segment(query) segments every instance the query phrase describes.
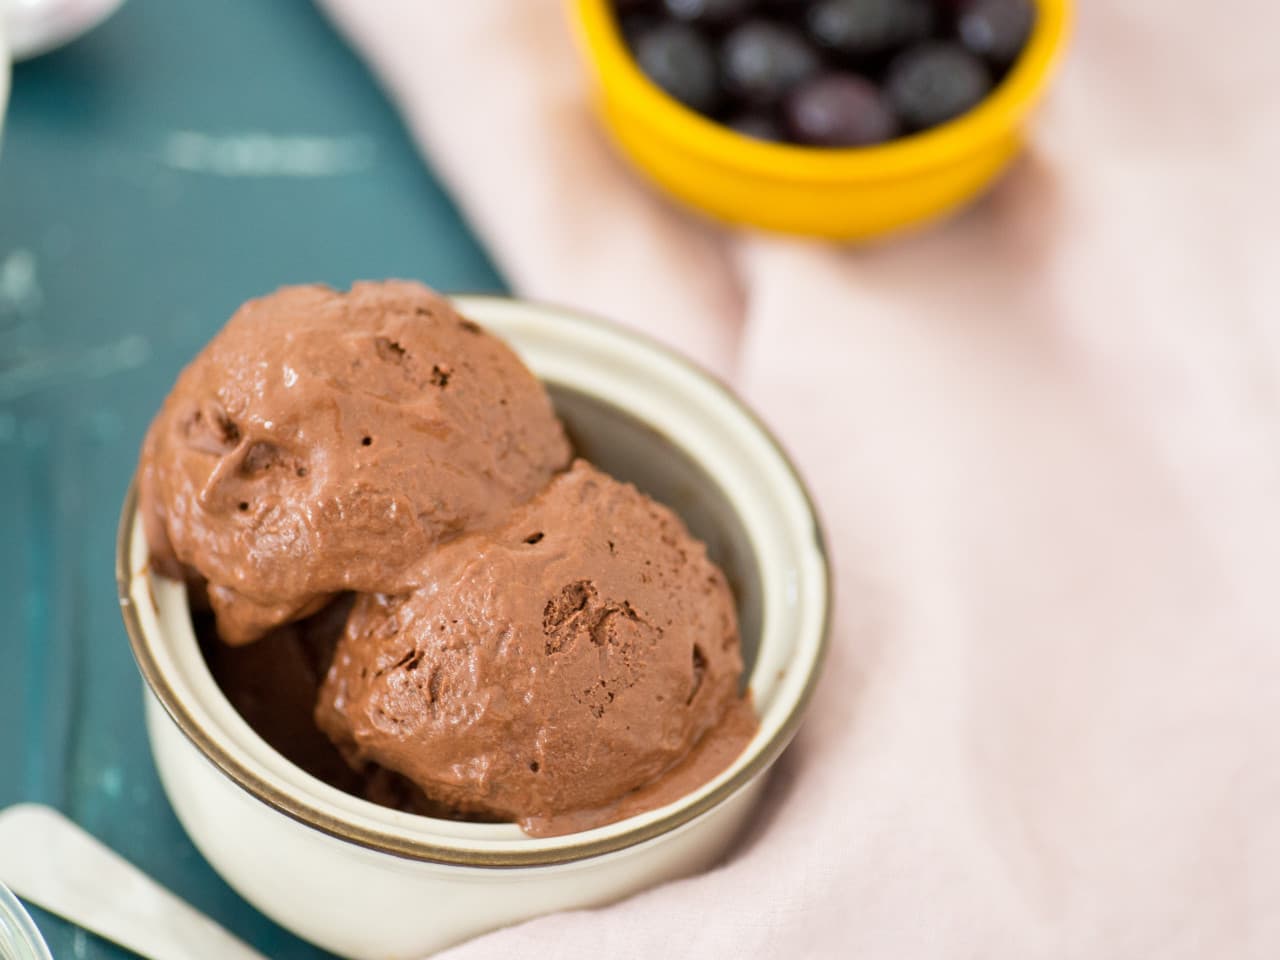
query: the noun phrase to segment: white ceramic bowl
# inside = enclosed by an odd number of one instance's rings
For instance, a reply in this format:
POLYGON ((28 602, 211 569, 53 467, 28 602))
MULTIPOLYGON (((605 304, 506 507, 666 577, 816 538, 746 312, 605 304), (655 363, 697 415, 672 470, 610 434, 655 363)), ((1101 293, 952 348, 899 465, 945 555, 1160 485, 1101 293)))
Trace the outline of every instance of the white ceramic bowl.
POLYGON ((767 769, 794 735, 824 655, 829 611, 829 576, 819 525, 804 486, 780 448, 753 415, 723 386, 676 355, 633 332, 560 309, 496 298, 460 297, 459 311, 506 339, 549 388, 580 454, 676 509, 725 569, 738 601, 748 679, 760 721, 758 733, 735 763, 714 780, 669 806, 593 830, 555 838, 531 839, 513 825, 462 823, 415 816, 377 806, 328 786, 288 763, 251 730, 216 687, 197 645, 182 586, 152 575, 131 491, 122 515, 117 572, 122 610, 141 671, 147 680, 147 728, 162 781, 181 822, 210 863, 245 898, 291 931, 336 953, 353 958, 417 958, 464 939, 550 911, 602 905, 657 883, 706 868, 725 855, 746 820, 767 769))

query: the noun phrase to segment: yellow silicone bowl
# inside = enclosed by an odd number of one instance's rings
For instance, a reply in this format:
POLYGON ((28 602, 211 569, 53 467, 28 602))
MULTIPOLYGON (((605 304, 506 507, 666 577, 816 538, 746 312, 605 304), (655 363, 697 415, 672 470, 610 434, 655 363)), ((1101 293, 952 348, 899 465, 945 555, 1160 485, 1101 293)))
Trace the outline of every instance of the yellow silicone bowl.
POLYGON ((932 130, 871 148, 829 149, 776 144, 751 139, 699 115, 669 97, 640 71, 621 37, 610 0, 569 0, 571 17, 587 61, 594 74, 599 105, 607 128, 633 164, 676 198, 721 220, 786 233, 841 239, 870 239, 936 219, 975 198, 1000 174, 1018 152, 1029 113, 1042 98, 1067 42, 1072 0, 1036 0, 1039 15, 1026 47, 1008 75, 985 101, 969 113, 932 130))

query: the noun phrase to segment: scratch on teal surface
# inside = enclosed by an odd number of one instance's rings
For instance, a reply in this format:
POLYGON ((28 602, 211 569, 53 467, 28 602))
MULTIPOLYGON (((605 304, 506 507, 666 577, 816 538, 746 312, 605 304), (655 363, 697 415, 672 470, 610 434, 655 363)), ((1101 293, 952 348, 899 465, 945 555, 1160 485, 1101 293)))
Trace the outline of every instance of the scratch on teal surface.
POLYGON ((123 772, 119 766, 110 766, 103 770, 100 776, 100 787, 105 796, 109 799, 118 799, 123 793, 123 772))
POLYGON ((28 531, 24 538, 29 550, 28 590, 24 605, 24 619, 26 648, 24 686, 24 726, 28 733, 23 754, 23 772, 25 795, 35 800, 48 801, 47 770, 45 760, 43 695, 47 670, 47 638, 49 630, 49 586, 53 581, 50 540, 44 533, 49 527, 49 487, 47 475, 47 457, 32 452, 30 456, 30 510, 27 517, 28 531))
POLYGON ((8 254, 0 264, 0 313, 11 312, 23 317, 33 316, 39 309, 43 301, 43 294, 39 284, 36 258, 28 249, 17 249, 8 254))
POLYGON ((101 378, 135 369, 145 364, 151 355, 150 342, 140 335, 131 335, 112 342, 74 353, 60 353, 30 356, 7 368, 0 371, 0 402, 9 402, 43 389, 101 378))
POLYGON ((374 144, 368 136, 360 135, 339 137, 283 135, 254 131, 220 135, 191 131, 178 131, 169 135, 160 153, 160 159, 166 166, 188 173, 202 173, 225 177, 331 177, 360 172, 372 164, 375 154, 374 144))
MULTIPOLYGON (((62 669, 47 679, 46 690, 56 693, 44 711, 48 742, 62 762, 57 773, 57 789, 76 794, 75 773, 84 764, 86 751, 93 757, 92 738, 86 733, 87 705, 83 692, 88 679, 89 660, 85 599, 87 595, 81 556, 80 563, 70 564, 64 561, 62 567, 69 570, 60 591, 61 601, 53 619, 56 626, 50 645, 62 659, 62 669)), ((59 527, 54 538, 67 558, 75 556, 82 532, 83 506, 80 497, 68 498, 65 494, 59 498, 59 527)), ((91 812, 95 812, 96 790, 83 797, 67 797, 69 801, 88 800, 91 812)), ((77 812, 80 805, 71 801, 69 809, 77 812)))

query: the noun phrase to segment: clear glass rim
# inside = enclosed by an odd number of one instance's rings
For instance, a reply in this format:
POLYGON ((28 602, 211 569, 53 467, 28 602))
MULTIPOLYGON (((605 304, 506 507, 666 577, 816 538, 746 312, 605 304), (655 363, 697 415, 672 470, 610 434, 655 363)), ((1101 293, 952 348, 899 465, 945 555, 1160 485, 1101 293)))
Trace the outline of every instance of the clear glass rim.
POLYGON ((0 882, 0 951, 3 955, 3 960, 52 960, 46 944, 34 922, 22 904, 4 884, 0 882))

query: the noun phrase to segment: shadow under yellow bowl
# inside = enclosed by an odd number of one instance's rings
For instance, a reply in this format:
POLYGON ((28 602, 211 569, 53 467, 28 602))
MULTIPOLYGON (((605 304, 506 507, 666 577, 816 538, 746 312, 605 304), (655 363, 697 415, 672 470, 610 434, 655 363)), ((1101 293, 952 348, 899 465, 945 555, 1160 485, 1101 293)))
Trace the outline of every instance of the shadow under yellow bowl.
POLYGON ((1036 0, 1037 21, 1023 53, 1000 85, 976 109, 938 128, 875 147, 830 149, 768 143, 743 136, 682 106, 650 81, 636 65, 618 29, 611 0, 568 0, 571 18, 595 82, 597 98, 606 127, 633 164, 674 197, 721 220, 786 233, 847 240, 872 239, 938 218, 976 198, 1008 165, 1020 149, 1028 116, 1044 95, 1068 40, 1072 0, 1036 0))

